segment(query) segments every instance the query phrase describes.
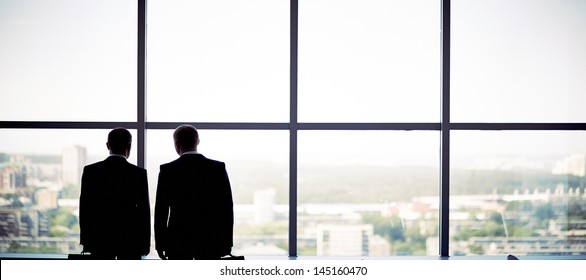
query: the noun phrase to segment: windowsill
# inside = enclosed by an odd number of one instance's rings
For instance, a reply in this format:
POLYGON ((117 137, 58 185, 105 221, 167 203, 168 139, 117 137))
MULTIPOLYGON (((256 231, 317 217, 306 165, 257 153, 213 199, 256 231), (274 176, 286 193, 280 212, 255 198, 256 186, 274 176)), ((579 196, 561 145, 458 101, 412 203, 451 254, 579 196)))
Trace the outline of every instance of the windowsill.
MULTIPOLYGON (((296 257, 280 256, 245 256, 247 260, 289 260, 312 261, 319 261, 328 260, 335 261, 358 260, 506 260, 506 256, 456 256, 450 257, 428 256, 398 256, 376 257, 360 257, 312 256, 300 256, 296 257)), ((31 254, 5 253, 0 255, 0 260, 67 260, 67 255, 63 254, 31 254)), ((560 256, 517 256, 521 260, 586 260, 586 255, 562 255, 560 256)), ((149 255, 143 260, 159 260, 159 258, 155 256, 149 255)))

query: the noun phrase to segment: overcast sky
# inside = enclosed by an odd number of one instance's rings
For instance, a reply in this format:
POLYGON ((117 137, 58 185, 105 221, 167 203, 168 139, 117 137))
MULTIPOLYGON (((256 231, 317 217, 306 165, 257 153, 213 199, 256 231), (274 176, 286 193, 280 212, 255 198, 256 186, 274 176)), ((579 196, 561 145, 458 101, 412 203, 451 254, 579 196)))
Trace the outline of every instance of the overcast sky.
MULTIPOLYGON (((304 122, 440 122, 440 0, 409 0, 393 1, 302 0, 299 5, 299 121, 304 122)), ((289 2, 285 0, 175 1, 150 0, 148 10, 147 121, 224 122, 287 122, 289 116, 289 2)), ((83 1, 77 0, 0 0, 0 120, 81 121, 136 121, 136 0, 83 1)), ((461 0, 452 2, 452 122, 586 122, 586 78, 586 0, 504 0, 494 1, 461 0)), ((347 151, 349 161, 378 161, 391 164, 393 156, 403 155, 406 161, 413 159, 435 160, 439 154, 439 132, 330 132, 300 131, 299 136, 300 158, 314 155, 316 160, 347 151)), ((553 154, 586 153, 586 136, 584 132, 454 132, 452 140, 454 153, 517 154, 553 154)), ((0 152, 59 153, 65 147, 81 143, 93 156, 105 153, 105 130, 46 131, 0 130, 0 152)), ((240 150, 254 150, 259 157, 286 159, 288 153, 288 135, 286 131, 202 132, 202 149, 220 157, 253 156, 240 150)), ((148 132, 149 156, 171 157, 170 131, 148 132)))

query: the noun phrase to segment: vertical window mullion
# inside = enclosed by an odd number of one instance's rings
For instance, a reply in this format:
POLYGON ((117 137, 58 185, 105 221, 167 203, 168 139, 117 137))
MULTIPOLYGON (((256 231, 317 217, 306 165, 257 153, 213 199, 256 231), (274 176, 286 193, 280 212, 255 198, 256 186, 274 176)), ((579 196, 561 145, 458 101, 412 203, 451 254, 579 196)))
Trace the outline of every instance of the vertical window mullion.
POLYGON ((297 77, 298 64, 298 0, 290 0, 290 19, 290 121, 289 125, 290 137, 289 185, 289 257, 297 257, 297 138, 298 126, 297 105, 298 100, 297 85, 298 81, 297 77))
POLYGON ((146 79, 145 81, 146 72, 146 0, 138 0, 137 39, 137 147, 137 165, 144 168, 146 159, 145 151, 146 135, 146 79))
POLYGON ((439 219, 440 225, 440 257, 449 257, 449 200, 450 190, 449 186, 450 182, 450 34, 451 0, 442 0, 442 4, 441 11, 442 15, 441 30, 441 73, 442 77, 441 82, 441 138, 440 147, 441 151, 440 168, 440 215, 439 219))

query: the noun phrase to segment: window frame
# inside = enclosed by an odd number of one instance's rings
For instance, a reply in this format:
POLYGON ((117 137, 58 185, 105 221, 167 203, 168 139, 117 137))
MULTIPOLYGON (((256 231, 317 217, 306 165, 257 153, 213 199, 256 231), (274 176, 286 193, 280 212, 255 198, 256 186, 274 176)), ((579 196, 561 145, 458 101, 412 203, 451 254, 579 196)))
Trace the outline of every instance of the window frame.
MULTIPOLYGON (((439 197, 440 201, 439 224, 439 246, 438 257, 449 258, 449 216, 450 194, 450 132, 461 130, 502 130, 506 131, 523 130, 556 131, 586 130, 586 123, 452 123, 450 119, 450 76, 451 0, 441 0, 441 59, 440 63, 441 71, 440 87, 441 101, 441 122, 420 123, 298 123, 298 8, 299 0, 290 0, 290 108, 289 122, 270 123, 269 122, 186 122, 201 129, 228 130, 289 130, 289 257, 297 257, 297 180, 298 132, 304 130, 346 130, 425 131, 439 131, 441 136, 438 144, 440 148, 440 164, 439 197)), ((137 164, 145 168, 146 156, 146 135, 149 130, 172 129, 183 123, 175 122, 148 122, 146 118, 146 72, 147 0, 138 0, 137 55, 137 117, 135 122, 87 122, 47 121, 0 121, 0 129, 111 129, 117 127, 124 127, 137 130, 137 164)))

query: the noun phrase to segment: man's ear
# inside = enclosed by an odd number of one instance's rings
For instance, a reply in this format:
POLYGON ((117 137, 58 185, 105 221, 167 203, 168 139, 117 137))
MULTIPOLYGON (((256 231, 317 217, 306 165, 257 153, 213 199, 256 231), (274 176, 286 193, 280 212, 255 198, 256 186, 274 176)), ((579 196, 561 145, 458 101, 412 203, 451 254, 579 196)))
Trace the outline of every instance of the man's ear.
POLYGON ((107 141, 106 145, 108 150, 111 150, 109 143, 107 141))
POLYGON ((180 155, 179 143, 176 141, 175 140, 174 144, 176 152, 176 153, 180 155))
POLYGON ((131 149, 131 145, 130 143, 127 147, 125 153, 126 151, 126 157, 128 158, 130 155, 131 149))

